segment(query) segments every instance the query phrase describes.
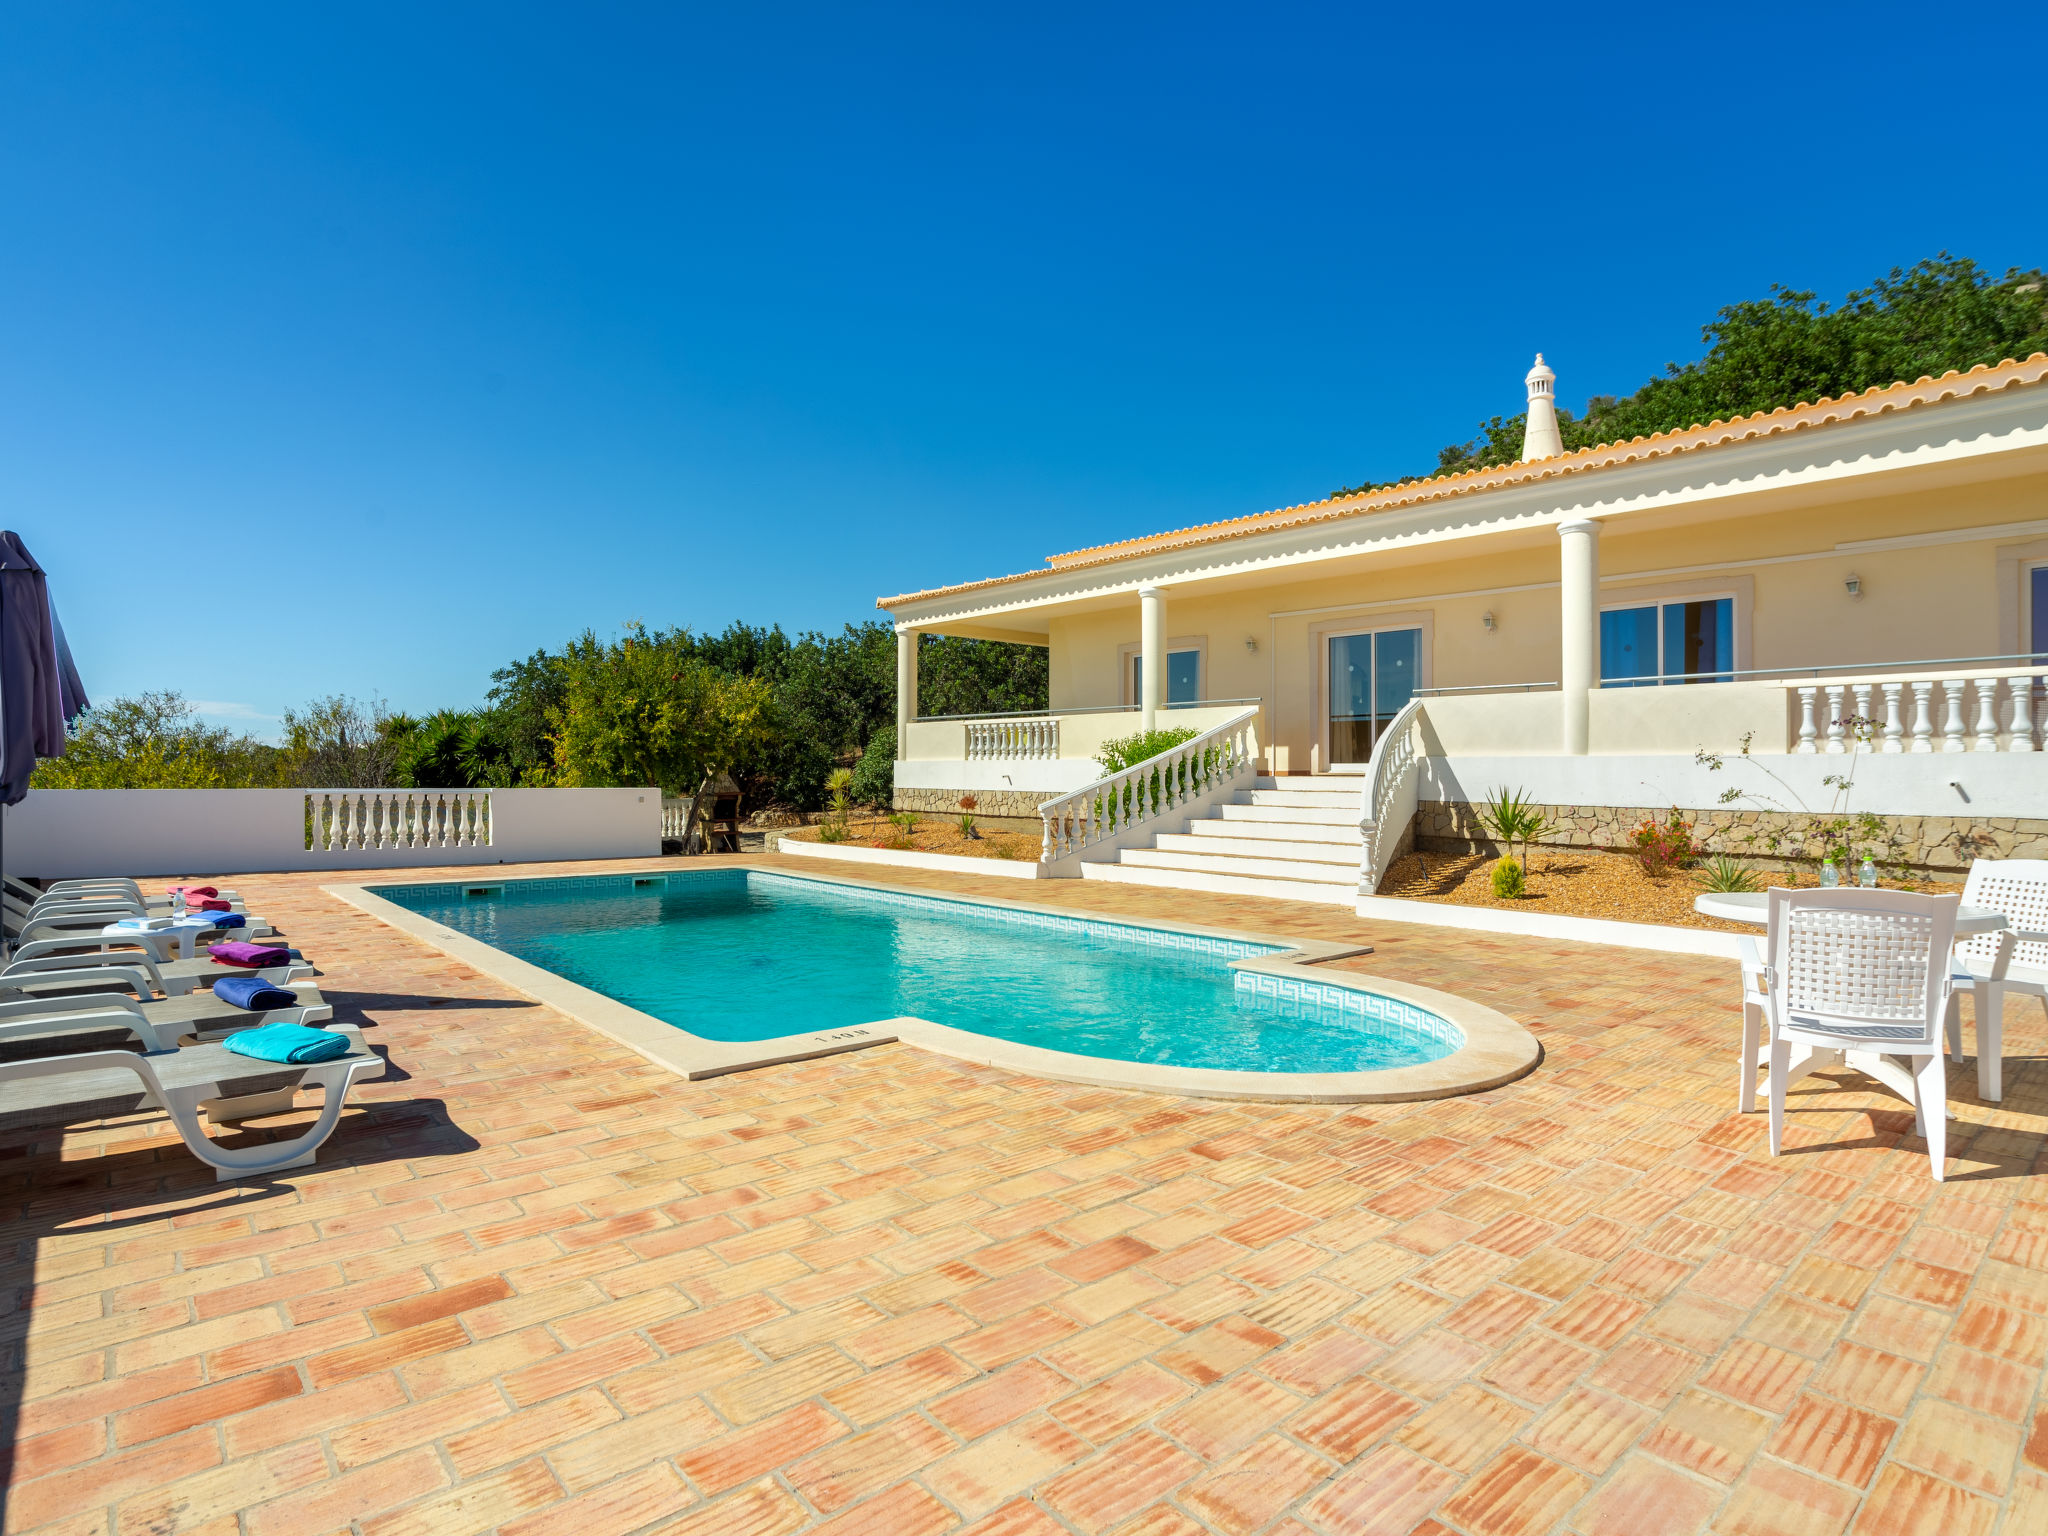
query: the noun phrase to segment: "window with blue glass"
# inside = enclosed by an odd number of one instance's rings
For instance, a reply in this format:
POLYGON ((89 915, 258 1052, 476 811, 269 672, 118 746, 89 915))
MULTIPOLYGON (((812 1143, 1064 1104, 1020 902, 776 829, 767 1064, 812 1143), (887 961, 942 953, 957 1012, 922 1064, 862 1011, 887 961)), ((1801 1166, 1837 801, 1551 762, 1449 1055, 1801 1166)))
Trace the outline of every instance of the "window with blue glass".
POLYGON ((1734 668, 1733 600, 1727 597, 1605 609, 1600 616, 1601 686, 1606 687, 1655 686, 1667 683, 1730 681, 1734 668))
MULTIPOLYGON (((1200 702, 1200 650, 1187 649, 1168 651, 1166 672, 1167 690, 1166 704, 1169 709, 1190 707, 1200 702)), ((1143 654, 1133 654, 1131 658, 1131 704, 1136 705, 1143 702, 1143 654)))
POLYGON ((2034 664, 2048 664, 2048 564, 2032 566, 2029 571, 2030 647, 2034 664))

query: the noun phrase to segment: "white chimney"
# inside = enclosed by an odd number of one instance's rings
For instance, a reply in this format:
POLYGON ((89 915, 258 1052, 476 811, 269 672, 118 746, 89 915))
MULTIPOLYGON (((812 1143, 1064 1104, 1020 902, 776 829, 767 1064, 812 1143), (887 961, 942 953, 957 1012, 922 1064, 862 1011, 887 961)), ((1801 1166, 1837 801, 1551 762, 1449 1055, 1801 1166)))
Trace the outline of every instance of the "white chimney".
POLYGON ((1528 408, 1521 462, 1529 462, 1559 456, 1563 451, 1554 402, 1554 373, 1544 362, 1542 354, 1538 353, 1533 367, 1526 376, 1528 408))

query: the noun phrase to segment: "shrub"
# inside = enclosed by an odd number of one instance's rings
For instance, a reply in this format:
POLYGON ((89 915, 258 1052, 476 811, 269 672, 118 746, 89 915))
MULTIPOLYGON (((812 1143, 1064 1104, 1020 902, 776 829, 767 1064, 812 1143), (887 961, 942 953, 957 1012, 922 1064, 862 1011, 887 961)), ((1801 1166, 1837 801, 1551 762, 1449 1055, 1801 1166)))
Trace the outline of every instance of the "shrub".
POLYGON ((1693 823, 1682 818, 1674 806, 1662 823, 1648 817, 1632 832, 1630 840, 1646 872, 1654 876, 1676 869, 1687 868, 1697 861, 1700 851, 1693 838, 1693 823))
POLYGON ((1158 728, 1105 742, 1098 756, 1105 776, 1119 772, 1152 758, 1194 738, 1198 733, 1189 727, 1158 728))
POLYGON ((1723 853, 1710 859, 1693 876, 1694 882, 1703 892, 1719 894, 1755 892, 1761 888, 1757 873, 1723 853))
POLYGON ((893 775, 897 744, 896 730, 893 725, 875 730, 851 775, 848 792, 855 803, 886 807, 893 802, 893 775))
POLYGON ((1497 861, 1491 871, 1491 888, 1496 898, 1507 900, 1521 898, 1525 892, 1525 876, 1522 864, 1511 856, 1497 861))
POLYGON ((960 811, 958 827, 964 840, 980 840, 973 813, 978 804, 977 798, 971 794, 959 796, 958 804, 960 811))

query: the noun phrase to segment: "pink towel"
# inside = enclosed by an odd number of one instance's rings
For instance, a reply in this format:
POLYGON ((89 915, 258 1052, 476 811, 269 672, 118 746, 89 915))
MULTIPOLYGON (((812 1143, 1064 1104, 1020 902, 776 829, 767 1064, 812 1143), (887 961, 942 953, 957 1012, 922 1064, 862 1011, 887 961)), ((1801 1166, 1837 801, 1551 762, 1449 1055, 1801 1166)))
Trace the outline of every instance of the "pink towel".
POLYGON ((260 944, 243 941, 235 941, 210 945, 208 950, 216 963, 240 968, 259 969, 289 964, 291 959, 288 947, 260 944))
POLYGON ((174 896, 182 889, 188 898, 197 897, 217 897, 219 893, 217 888, 210 885, 175 887, 169 888, 166 894, 174 896))
POLYGON ((194 897, 188 893, 187 900, 188 909, 203 912, 226 912, 232 910, 231 902, 218 897, 194 897))

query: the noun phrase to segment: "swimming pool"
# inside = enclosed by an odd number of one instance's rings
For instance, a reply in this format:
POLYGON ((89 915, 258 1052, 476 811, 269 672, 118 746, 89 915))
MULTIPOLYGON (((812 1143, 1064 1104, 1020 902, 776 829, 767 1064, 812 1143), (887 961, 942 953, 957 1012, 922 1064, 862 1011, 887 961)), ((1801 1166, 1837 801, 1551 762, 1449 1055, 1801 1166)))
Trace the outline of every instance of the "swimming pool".
POLYGON ((1466 1042, 1460 1027, 1425 1007, 1375 992, 1232 966, 1232 962, 1286 955, 1286 946, 876 889, 761 870, 728 868, 696 872, 372 887, 369 893, 702 1039, 755 1041, 911 1016, 962 1031, 1044 1050, 1171 1067, 1261 1073, 1358 1073, 1419 1066, 1452 1055, 1466 1042))

